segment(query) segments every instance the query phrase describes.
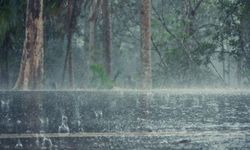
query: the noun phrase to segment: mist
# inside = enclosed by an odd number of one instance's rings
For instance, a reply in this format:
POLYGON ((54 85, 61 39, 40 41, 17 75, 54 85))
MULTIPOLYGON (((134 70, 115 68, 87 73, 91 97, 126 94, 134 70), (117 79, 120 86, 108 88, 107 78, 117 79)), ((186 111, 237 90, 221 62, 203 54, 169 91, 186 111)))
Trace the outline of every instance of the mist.
MULTIPOLYGON (((151 65, 149 70, 152 82, 152 88, 188 88, 192 87, 221 88, 248 88, 249 84, 249 58, 249 30, 248 26, 249 18, 249 11, 247 2, 242 2, 234 1, 230 2, 214 1, 203 1, 200 3, 190 2, 190 4, 181 0, 173 1, 169 0, 165 1, 152 1, 150 9, 150 25, 146 31, 141 31, 141 16, 139 12, 140 3, 132 0, 127 2, 112 1, 105 16, 101 2, 92 3, 91 1, 80 2, 76 2, 77 7, 72 5, 72 16, 70 16, 67 6, 67 2, 47 2, 44 6, 44 18, 43 22, 44 30, 44 43, 43 74, 42 79, 43 89, 110 89, 114 88, 129 89, 141 89, 144 82, 145 73, 143 61, 151 65), (142 32, 149 32, 151 36, 146 39, 142 40, 142 32), (145 61, 142 56, 147 53, 151 58, 145 61), (149 43, 145 53, 143 43, 149 43)), ((25 2, 6 2, 6 7, 13 5, 18 6, 15 8, 9 8, 12 13, 2 12, 10 15, 3 18, 8 28, 1 27, 2 32, 1 53, 1 89, 12 89, 16 83, 20 69, 22 52, 25 35, 25 20, 20 18, 25 15, 25 2), (15 21, 14 25, 10 21, 15 21)))

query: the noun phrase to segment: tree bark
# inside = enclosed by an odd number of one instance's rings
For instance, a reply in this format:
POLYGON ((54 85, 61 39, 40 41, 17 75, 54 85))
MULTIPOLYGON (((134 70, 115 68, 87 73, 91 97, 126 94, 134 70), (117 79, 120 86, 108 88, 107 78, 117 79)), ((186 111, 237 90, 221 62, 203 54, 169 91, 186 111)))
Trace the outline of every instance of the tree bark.
POLYGON ((110 78, 111 76, 111 60, 112 42, 112 25, 111 16, 110 1, 108 0, 103 0, 103 34, 104 32, 103 39, 103 44, 105 60, 105 68, 107 73, 110 78))
POLYGON ((43 36, 43 0, 27 0, 26 17, 26 29, 24 45, 20 68, 19 75, 15 85, 16 90, 17 89, 39 89, 43 87, 43 78, 44 68, 43 70, 44 62, 44 50, 43 45, 44 41, 43 36))
POLYGON ((142 87, 143 89, 152 87, 152 76, 151 57, 151 0, 141 0, 141 7, 140 11, 141 15, 140 23, 141 29, 141 49, 142 75, 142 87))

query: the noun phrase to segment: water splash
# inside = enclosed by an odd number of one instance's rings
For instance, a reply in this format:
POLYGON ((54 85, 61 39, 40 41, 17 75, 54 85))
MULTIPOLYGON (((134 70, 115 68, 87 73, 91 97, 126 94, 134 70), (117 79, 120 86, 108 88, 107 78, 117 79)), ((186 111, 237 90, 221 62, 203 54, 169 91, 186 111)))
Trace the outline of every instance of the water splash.
POLYGON ((60 133, 69 133, 70 131, 69 127, 67 121, 68 123, 68 118, 64 115, 62 115, 62 124, 59 126, 58 131, 60 133))
POLYGON ((77 126, 78 132, 81 132, 85 130, 82 128, 81 121, 79 119, 77 122, 77 126))
POLYGON ((21 125, 22 121, 18 119, 16 122, 16 133, 21 133, 21 125))
POLYGON ((8 113, 10 109, 9 104, 10 104, 10 100, 1 100, 1 108, 2 112, 7 113, 8 113))
POLYGON ((97 119, 101 119, 103 116, 103 112, 100 110, 96 110, 98 111, 94 111, 95 116, 97 119))
POLYGON ((36 136, 35 145, 36 147, 40 147, 40 141, 38 135, 36 136))
POLYGON ((41 145, 41 149, 44 150, 50 150, 54 147, 53 146, 52 142, 50 138, 43 137, 42 144, 41 145))
MULTIPOLYGON (((61 133, 70 133, 70 130, 68 124, 68 117, 64 115, 62 115, 62 120, 61 124, 58 129, 58 132, 61 133)), ((68 144, 68 142, 64 139, 60 139, 59 142, 59 149, 66 149, 66 148, 68 144)))
POLYGON ((20 139, 18 139, 17 142, 16 146, 15 144, 15 149, 23 149, 23 146, 20 139))
POLYGON ((39 118, 41 126, 41 131, 39 132, 45 132, 49 127, 49 121, 48 117, 45 118, 41 117, 39 118))

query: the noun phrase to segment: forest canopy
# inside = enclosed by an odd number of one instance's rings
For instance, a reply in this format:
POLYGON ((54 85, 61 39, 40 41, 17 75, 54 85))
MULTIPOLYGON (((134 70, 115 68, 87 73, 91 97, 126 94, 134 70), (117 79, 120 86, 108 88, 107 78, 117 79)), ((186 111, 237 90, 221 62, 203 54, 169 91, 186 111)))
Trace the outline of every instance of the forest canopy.
POLYGON ((159 88, 182 87, 249 87, 250 81, 250 1, 245 0, 118 0, 0 0, 0 89, 70 89, 75 88, 79 89, 94 88, 159 88))

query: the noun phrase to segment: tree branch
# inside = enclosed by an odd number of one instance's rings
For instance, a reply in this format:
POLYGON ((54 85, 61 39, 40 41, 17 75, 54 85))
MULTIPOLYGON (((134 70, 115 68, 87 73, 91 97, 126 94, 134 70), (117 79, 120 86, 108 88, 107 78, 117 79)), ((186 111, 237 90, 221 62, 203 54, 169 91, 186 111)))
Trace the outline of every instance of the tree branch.
POLYGON ((152 44, 154 48, 154 49, 158 55, 160 59, 161 62, 165 68, 168 68, 168 66, 165 62, 160 51, 159 50, 155 42, 154 41, 152 35, 151 37, 152 44))
POLYGON ((198 2, 192 11, 193 14, 196 14, 196 12, 199 8, 201 4, 204 0, 202 0, 198 1, 198 2))
POLYGON ((224 83, 226 83, 222 76, 221 75, 216 68, 212 61, 210 59, 210 63, 213 68, 219 77, 223 82, 224 83))

